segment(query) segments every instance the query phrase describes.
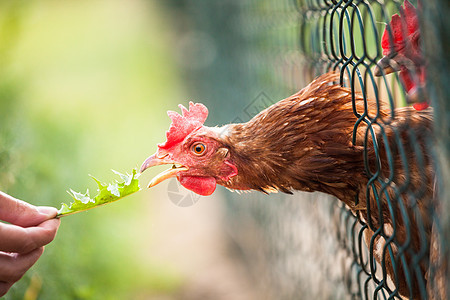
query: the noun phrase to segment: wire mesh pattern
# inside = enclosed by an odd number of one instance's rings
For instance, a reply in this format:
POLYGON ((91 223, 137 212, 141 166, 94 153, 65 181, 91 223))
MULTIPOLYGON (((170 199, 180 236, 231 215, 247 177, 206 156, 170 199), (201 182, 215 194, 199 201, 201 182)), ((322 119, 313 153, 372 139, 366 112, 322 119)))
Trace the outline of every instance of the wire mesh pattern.
MULTIPOLYGON (((202 3, 185 0, 186 8, 195 14, 196 28, 210 34, 216 45, 219 58, 210 66, 200 71, 201 83, 193 85, 213 94, 217 105, 233 108, 222 123, 233 121, 240 106, 245 111, 262 93, 274 102, 296 92, 307 84, 316 76, 332 70, 341 72, 340 83, 351 89, 354 96, 361 93, 365 104, 364 109, 354 109, 355 121, 353 144, 358 135, 364 135, 365 173, 360 175, 368 178, 367 188, 360 193, 354 203, 366 203, 367 210, 349 210, 345 204, 321 195, 298 194, 291 198, 274 195, 271 201, 264 200, 266 196, 250 195, 245 198, 227 194, 229 208, 230 234, 238 245, 249 267, 261 283, 268 299, 445 299, 445 294, 435 291, 442 288, 441 268, 445 252, 442 231, 436 213, 439 207, 435 189, 433 158, 433 136, 428 129, 415 126, 413 117, 399 113, 396 109, 427 100, 426 94, 421 85, 422 60, 412 60, 405 62, 410 77, 405 79, 406 72, 398 72, 400 68, 389 74, 376 66, 384 62, 399 62, 399 51, 394 44, 397 34, 394 26, 389 25, 394 14, 404 17, 407 13, 403 1, 323 0, 249 0, 202 3), (382 48, 385 27, 387 32, 388 50, 382 48), (407 84, 412 82, 418 87, 414 96, 407 84), (400 115, 407 120, 403 126, 397 126, 400 115), (379 113, 382 107, 389 112, 386 116, 379 113), (239 99, 248 99, 248 103, 239 103, 239 99)), ((408 22, 401 22, 401 35, 409 31, 408 22)), ((238 121, 246 121, 251 115, 239 114, 238 121)), ((411 1, 417 9, 417 2, 411 1)), ((408 50, 411 44, 404 44, 408 50)))
MULTIPOLYGON (((341 74, 341 84, 350 88, 354 96, 361 93, 365 103, 365 109, 359 112, 354 102, 355 125, 353 133, 353 144, 359 134, 364 134, 365 175, 369 179, 366 190, 354 202, 365 201, 367 210, 351 211, 342 203, 337 214, 337 235, 340 245, 351 259, 344 276, 346 286, 349 297, 355 299, 391 299, 395 298, 426 299, 441 279, 433 277, 443 259, 442 249, 430 252, 430 243, 439 244, 439 222, 435 211, 436 207, 432 142, 432 135, 429 129, 418 127, 407 120, 403 126, 396 126, 398 118, 396 108, 407 106, 413 101, 427 103, 427 96, 421 83, 424 61, 417 53, 413 57, 410 50, 418 40, 407 40, 411 34, 412 20, 402 21, 399 26, 391 20, 396 13, 402 20, 410 18, 412 5, 395 1, 294 1, 294 8, 285 3, 251 3, 250 16, 257 16, 259 30, 254 34, 252 43, 257 43, 261 52, 251 52, 247 58, 251 63, 250 68, 261 68, 261 61, 271 61, 273 65, 265 70, 272 73, 270 85, 286 86, 294 91, 298 88, 298 83, 331 70, 338 70, 341 74), (381 64, 387 60, 394 60, 405 66, 385 72, 381 64), (384 106, 391 113, 382 117, 379 109, 384 106), (395 45, 400 35, 403 42, 403 51, 395 45), (298 27, 293 29, 293 11, 297 16, 298 27), (414 96, 410 92, 412 83, 417 86, 414 96), (412 59, 402 60, 397 58, 409 54, 412 59), (288 36, 297 31, 297 39, 288 36), (368 107, 377 107, 373 112, 368 107), (293 40, 298 43, 293 47, 293 40)), ((255 26, 255 20, 250 17, 247 22, 255 26)))
MULTIPOLYGON (((395 108, 406 105, 410 97, 405 91, 405 83, 397 74, 377 74, 377 64, 382 57, 381 38, 385 25, 391 48, 391 58, 397 54, 394 43, 396 33, 390 17, 398 12, 401 18, 407 13, 400 3, 391 1, 302 1, 296 2, 300 17, 300 47, 311 69, 318 73, 332 69, 339 69, 341 73, 341 84, 351 87, 353 93, 361 93, 366 103, 364 111, 355 111, 355 127, 353 137, 355 143, 358 130, 362 129, 366 137, 364 145, 366 157, 370 151, 375 155, 365 159, 365 167, 369 182, 364 198, 354 201, 367 201, 367 211, 351 212, 343 205, 341 209, 339 227, 337 234, 342 246, 353 259, 346 282, 349 294, 356 299, 389 299, 401 297, 412 299, 428 299, 428 291, 438 279, 432 277, 438 267, 434 261, 430 266, 430 239, 437 239, 438 220, 435 216, 435 207, 432 159, 431 136, 423 132, 423 128, 414 128, 410 123, 400 128, 393 126, 396 119, 395 108), (369 101, 375 101, 378 109, 383 102, 390 107, 391 114, 387 120, 380 117, 379 111, 369 112, 369 101), (388 131, 393 131, 395 138, 388 141, 388 131), (370 198, 375 199, 376 205, 369 204, 370 198), (394 163, 396 159, 402 160, 402 164, 394 163)), ((419 81, 417 67, 411 69, 415 82, 419 81)), ((404 37, 408 36, 408 24, 403 23, 404 37)))

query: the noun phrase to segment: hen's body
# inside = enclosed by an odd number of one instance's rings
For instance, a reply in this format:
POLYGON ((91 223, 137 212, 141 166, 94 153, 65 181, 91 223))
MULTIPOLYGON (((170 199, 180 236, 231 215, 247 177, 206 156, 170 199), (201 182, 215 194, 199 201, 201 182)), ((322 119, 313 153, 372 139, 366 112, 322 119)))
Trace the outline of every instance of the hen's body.
MULTIPOLYGON (((222 140, 231 151, 231 156, 241 175, 220 184, 233 189, 253 189, 265 192, 279 191, 289 193, 294 190, 307 191, 318 191, 333 195, 342 201, 369 226, 364 232, 367 245, 371 245, 374 257, 381 263, 383 256, 388 273, 402 295, 409 296, 409 285, 415 298, 420 298, 418 282, 413 268, 406 270, 413 281, 407 284, 398 248, 409 246, 411 250, 402 253, 408 263, 412 263, 412 256, 422 251, 424 256, 420 263, 420 275, 424 275, 427 269, 428 242, 431 229, 430 211, 433 194, 433 168, 425 146, 432 129, 432 110, 427 110, 419 112, 410 107, 396 109, 394 115, 381 104, 378 111, 375 102, 368 102, 369 119, 378 113, 378 123, 385 121, 383 132, 380 126, 373 124, 374 134, 368 133, 366 152, 363 147, 368 124, 361 122, 357 128, 355 145, 352 142, 354 125, 357 119, 353 111, 350 89, 329 83, 338 80, 338 74, 331 73, 321 76, 300 92, 267 108, 247 123, 229 125, 222 140), (369 170, 372 174, 380 170, 378 179, 368 186, 369 176, 364 164, 365 156, 368 160, 369 170), (377 162, 373 143, 374 137, 378 146, 380 160, 377 162), (400 149, 406 153, 406 161, 401 160, 400 149), (407 216, 401 214, 402 204, 407 212, 407 216), (393 165, 389 164, 387 153, 392 157, 393 165), (409 198, 403 192, 406 188, 409 192, 409 198), (420 232, 425 232, 426 237, 420 237, 420 232), (393 252, 393 259, 389 254, 389 250, 393 252), (391 240, 387 248, 386 240, 391 240), (410 137, 412 131, 415 138, 410 137)), ((355 105, 358 113, 363 114, 365 102, 358 93, 355 97, 355 105)))
POLYGON ((208 111, 203 105, 191 103, 190 110, 183 109, 183 116, 170 113, 173 123, 167 134, 167 143, 158 146, 159 150, 142 164, 142 171, 154 165, 174 163, 183 165, 158 175, 150 184, 150 187, 169 177, 176 176, 183 186, 203 195, 211 195, 217 183, 234 190, 257 190, 267 193, 275 191, 290 193, 296 190, 309 192, 318 191, 333 195, 346 204, 369 227, 364 230, 366 242, 376 260, 383 265, 401 295, 420 299, 419 288, 427 271, 429 241, 431 222, 429 218, 433 193, 432 179, 434 175, 429 154, 425 150, 427 139, 431 134, 432 110, 417 111, 408 107, 397 109, 392 113, 381 102, 378 106, 373 100, 365 102, 362 96, 356 93, 353 102, 351 90, 334 83, 340 78, 338 73, 328 73, 319 77, 298 93, 271 106, 257 115, 247 123, 227 125, 219 129, 202 126, 208 111), (363 120, 354 132, 356 120, 354 108, 359 115, 367 112, 365 120, 371 122, 376 115, 377 120, 366 135, 367 125, 363 120), (409 268, 413 259, 419 262, 418 270, 409 268))
MULTIPOLYGON (((298 93, 273 105, 260 113, 247 123, 227 125, 220 139, 231 152, 232 161, 238 166, 239 173, 229 181, 220 183, 233 189, 253 189, 263 191, 272 191, 277 190, 288 193, 293 190, 312 191, 319 191, 334 195, 353 209, 364 207, 364 203, 356 201, 356 196, 367 186, 368 178, 364 165, 364 142, 367 126, 365 122, 360 123, 356 132, 356 143, 352 142, 354 127, 357 119, 353 111, 351 91, 337 84, 329 85, 339 79, 339 74, 329 73, 318 78, 298 93)), ((393 128, 403 136, 409 128, 417 134, 417 142, 421 145, 425 145, 427 136, 431 136, 432 124, 432 110, 418 112, 409 107, 396 109, 393 120, 390 112, 383 105, 377 110, 375 102, 368 101, 369 118, 373 118, 378 112, 378 123, 385 122, 391 124, 383 124, 390 149, 394 156, 395 182, 405 181, 404 166, 399 156, 393 128)), ((380 126, 373 124, 374 134, 377 138, 382 164, 382 176, 389 177, 391 172, 387 163, 385 147, 381 132, 380 126)), ((431 193, 433 185, 427 185, 416 167, 416 161, 412 160, 404 164, 415 163, 409 166, 413 180, 412 185, 427 186, 427 192, 431 193)), ((367 143, 367 153, 373 172, 375 171, 373 139, 369 133, 367 143)), ((355 94, 355 103, 357 112, 363 115, 365 103, 361 95, 355 94)), ((410 145, 403 145, 411 160, 414 151, 410 145)), ((430 157, 426 157, 427 170, 431 173, 430 157)), ((404 141, 410 140, 404 135, 404 141)))

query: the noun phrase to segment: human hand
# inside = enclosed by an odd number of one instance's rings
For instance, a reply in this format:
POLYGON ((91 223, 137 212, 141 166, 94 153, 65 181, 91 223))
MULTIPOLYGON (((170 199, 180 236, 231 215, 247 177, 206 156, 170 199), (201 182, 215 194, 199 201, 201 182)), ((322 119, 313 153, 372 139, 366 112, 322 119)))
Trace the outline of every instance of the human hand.
POLYGON ((53 240, 55 236, 61 220, 53 218, 57 215, 57 209, 52 207, 37 207, 20 200, 14 198, 0 191, 0 219, 10 224, 0 222, 0 297, 4 295, 25 273, 39 258, 44 250, 44 246, 53 240))

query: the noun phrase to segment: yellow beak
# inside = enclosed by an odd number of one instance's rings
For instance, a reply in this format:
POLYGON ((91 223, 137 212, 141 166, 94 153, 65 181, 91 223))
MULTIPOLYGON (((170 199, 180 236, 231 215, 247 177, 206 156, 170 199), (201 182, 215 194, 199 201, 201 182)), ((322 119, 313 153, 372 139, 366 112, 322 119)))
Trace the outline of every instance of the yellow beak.
POLYGON ((388 74, 399 71, 401 69, 400 68, 396 60, 395 60, 389 55, 382 57, 378 62, 375 69, 374 75, 376 76, 380 76, 382 75, 382 71, 380 70, 384 70, 384 74, 388 74))
POLYGON ((158 157, 156 153, 155 154, 146 159, 142 165, 140 169, 140 173, 144 172, 147 169, 158 165, 173 164, 172 168, 162 172, 154 177, 149 183, 148 188, 150 188, 169 178, 174 177, 180 172, 188 170, 190 168, 183 166, 176 166, 177 163, 167 158, 167 155, 163 157, 158 157))

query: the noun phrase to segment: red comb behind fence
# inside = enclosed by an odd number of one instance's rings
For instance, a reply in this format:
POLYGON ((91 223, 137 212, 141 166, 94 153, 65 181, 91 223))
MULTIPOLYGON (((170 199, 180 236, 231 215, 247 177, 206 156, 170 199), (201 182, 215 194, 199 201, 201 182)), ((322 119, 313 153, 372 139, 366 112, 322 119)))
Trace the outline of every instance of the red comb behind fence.
POLYGON ((408 0, 405 0, 403 6, 401 7, 401 11, 400 15, 394 14, 389 24, 392 33, 393 43, 392 45, 391 42, 390 35, 386 25, 382 38, 381 45, 383 49, 383 55, 387 55, 393 50, 397 52, 402 49, 405 45, 405 37, 410 36, 420 29, 419 28, 418 19, 416 9, 408 0))
POLYGON ((182 111, 182 116, 176 112, 172 111, 168 111, 168 115, 171 119, 172 123, 169 129, 166 133, 167 140, 164 144, 160 144, 157 146, 161 149, 167 149, 180 142, 188 135, 195 130, 202 126, 207 118, 208 114, 208 110, 203 104, 199 103, 194 104, 193 102, 189 102, 189 109, 186 109, 183 105, 179 105, 182 111))

